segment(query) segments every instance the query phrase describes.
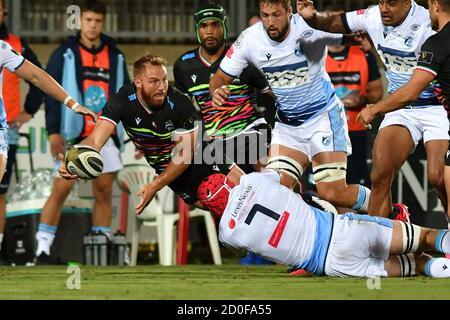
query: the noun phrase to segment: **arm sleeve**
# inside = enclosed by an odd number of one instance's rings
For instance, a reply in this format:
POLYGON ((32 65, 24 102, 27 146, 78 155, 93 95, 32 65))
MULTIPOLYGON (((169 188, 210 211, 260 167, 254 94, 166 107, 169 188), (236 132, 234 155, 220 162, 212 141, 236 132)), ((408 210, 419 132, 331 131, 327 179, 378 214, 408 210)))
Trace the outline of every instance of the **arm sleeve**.
POLYGON ((0 41, 0 54, 1 68, 5 67, 11 72, 13 72, 23 64, 25 60, 23 56, 21 55, 16 51, 7 43, 3 41, 0 41))
POLYGON ((236 77, 240 75, 244 69, 248 66, 249 62, 248 46, 247 42, 250 41, 249 37, 245 33, 241 33, 239 37, 233 44, 229 49, 220 64, 220 69, 226 74, 231 77, 236 77))
POLYGON ((117 126, 121 120, 120 111, 123 107, 122 99, 120 93, 117 93, 110 98, 103 109, 102 110, 99 119, 107 121, 117 126))
POLYGON ((368 65, 369 72, 368 77, 369 82, 374 81, 380 79, 381 76, 379 70, 376 60, 372 52, 368 51, 370 52, 366 52, 366 58, 368 65))
POLYGON ((367 32, 367 25, 368 13, 368 9, 364 10, 363 8, 362 10, 358 10, 350 12, 348 12, 344 15, 341 16, 342 20, 343 23, 347 33, 351 33, 357 31, 367 32))
POLYGON ((420 52, 416 69, 431 73, 436 77, 444 63, 446 58, 445 50, 437 37, 433 36, 426 40, 422 47, 420 52))
POLYGON ((320 31, 316 31, 318 32, 318 36, 319 38, 325 46, 341 46, 343 43, 344 36, 343 34, 335 33, 331 33, 320 31))
MULTIPOLYGON (((34 115, 39 109, 44 99, 45 95, 42 91, 31 83, 27 82, 29 85, 29 91, 26 97, 25 103, 24 104, 24 108, 27 113, 34 115)), ((27 44, 26 42, 22 41, 23 53, 23 57, 41 69, 42 67, 35 54, 27 44)))
MULTIPOLYGON (((45 109, 46 127, 49 135, 55 133, 60 133, 61 125, 61 103, 47 95, 45 98, 45 109)), ((59 83, 61 84, 62 76, 63 60, 62 49, 60 48, 53 53, 48 62, 46 72, 51 76, 59 83)))

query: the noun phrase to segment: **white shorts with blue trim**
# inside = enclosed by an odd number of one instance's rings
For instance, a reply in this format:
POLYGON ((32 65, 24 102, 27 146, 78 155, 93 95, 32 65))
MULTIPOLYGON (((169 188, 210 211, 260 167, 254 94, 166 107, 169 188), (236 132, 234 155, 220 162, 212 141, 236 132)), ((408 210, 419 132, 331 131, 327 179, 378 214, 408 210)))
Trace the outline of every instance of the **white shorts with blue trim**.
POLYGON ((310 120, 299 126, 293 126, 278 122, 275 123, 272 135, 271 145, 280 145, 295 149, 307 155, 310 161, 317 154, 323 152, 345 152, 348 156, 353 151, 348 133, 348 129, 346 117, 344 109, 340 102, 320 115, 310 120))
POLYGON ((384 265, 387 259, 388 261, 393 229, 393 224, 390 219, 350 213, 335 216, 333 231, 326 259, 324 273, 329 276, 344 277, 385 277, 388 275, 384 265))
POLYGON ((407 128, 410 133, 415 147, 422 138, 425 143, 431 140, 449 140, 449 124, 446 111, 443 106, 436 105, 438 106, 429 106, 421 108, 405 108, 387 113, 379 128, 379 130, 385 127, 395 125, 399 125, 407 128))
POLYGON ((6 129, 0 129, 0 155, 2 155, 7 158, 8 156, 8 150, 9 146, 8 141, 8 134, 6 129))

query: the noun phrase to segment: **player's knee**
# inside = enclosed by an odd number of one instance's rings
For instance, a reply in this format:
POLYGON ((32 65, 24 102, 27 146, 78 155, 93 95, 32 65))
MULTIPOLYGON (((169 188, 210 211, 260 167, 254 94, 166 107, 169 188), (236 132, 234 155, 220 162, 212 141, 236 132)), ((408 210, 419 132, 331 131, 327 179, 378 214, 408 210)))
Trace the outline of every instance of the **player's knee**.
POLYGON ((438 230, 426 228, 421 228, 420 241, 419 246, 420 250, 418 251, 434 251, 435 249, 435 245, 436 237, 438 233, 438 230))
POLYGON ((373 168, 371 172, 370 177, 372 184, 372 189, 374 189, 374 187, 386 185, 389 187, 392 181, 394 175, 394 171, 387 168, 373 168))
POLYGON ((323 188, 318 189, 318 193, 320 197, 326 201, 333 203, 341 202, 339 200, 339 198, 342 194, 342 189, 335 187, 330 185, 329 187, 323 188))
POLYGON ((300 163, 293 159, 289 157, 283 156, 274 156, 269 159, 267 164, 266 169, 271 169, 282 172, 286 174, 298 183, 303 173, 303 168, 300 163))
POLYGON ((96 201, 107 202, 111 202, 112 200, 112 186, 106 186, 102 188, 96 188, 94 191, 94 196, 96 201))
POLYGON ((438 169, 433 169, 435 170, 429 170, 428 175, 428 179, 433 186, 434 188, 439 187, 444 185, 444 178, 443 171, 438 169))
POLYGON ((402 253, 413 253, 418 251, 419 247, 424 236, 422 233, 422 228, 416 225, 409 223, 401 222, 402 234, 402 253))
POLYGON ((329 163, 321 165, 315 166, 313 168, 313 179, 316 184, 320 182, 329 183, 343 180, 345 183, 346 179, 347 162, 336 162, 334 163, 329 163))

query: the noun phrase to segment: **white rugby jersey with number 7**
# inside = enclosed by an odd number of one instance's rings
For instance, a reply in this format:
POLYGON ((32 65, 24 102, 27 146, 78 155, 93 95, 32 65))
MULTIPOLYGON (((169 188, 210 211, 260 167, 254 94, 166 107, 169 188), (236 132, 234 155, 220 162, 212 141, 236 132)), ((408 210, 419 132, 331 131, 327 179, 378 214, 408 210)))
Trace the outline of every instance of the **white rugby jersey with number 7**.
POLYGON ((325 261, 332 233, 334 216, 332 213, 322 211, 306 204, 298 194, 279 184, 279 174, 273 170, 266 170, 261 173, 253 173, 241 177, 240 184, 233 188, 230 194, 227 206, 221 218, 219 229, 219 238, 221 242, 228 246, 253 252, 280 263, 297 267, 319 275, 324 273, 325 261))

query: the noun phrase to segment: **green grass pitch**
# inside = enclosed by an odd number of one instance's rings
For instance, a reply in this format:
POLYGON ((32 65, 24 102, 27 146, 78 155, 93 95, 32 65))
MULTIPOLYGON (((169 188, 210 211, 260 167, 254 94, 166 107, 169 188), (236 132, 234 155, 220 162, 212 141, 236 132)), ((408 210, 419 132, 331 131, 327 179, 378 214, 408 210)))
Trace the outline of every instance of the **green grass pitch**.
POLYGON ((0 299, 167 299, 217 299, 221 300, 232 299, 380 299, 450 299, 450 279, 431 279, 423 277, 381 279, 379 289, 368 290, 367 279, 349 278, 310 277, 292 276, 286 272, 287 268, 283 266, 255 266, 225 265, 221 266, 201 265, 194 265, 170 267, 163 267, 155 265, 133 267, 96 267, 80 266, 81 289, 69 290, 66 285, 69 275, 66 266, 12 267, 0 267, 0 299))

